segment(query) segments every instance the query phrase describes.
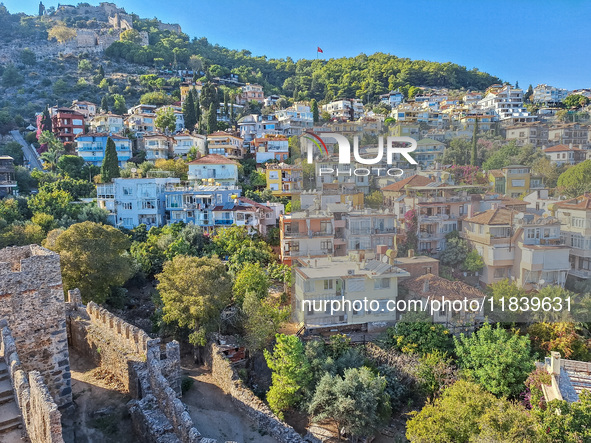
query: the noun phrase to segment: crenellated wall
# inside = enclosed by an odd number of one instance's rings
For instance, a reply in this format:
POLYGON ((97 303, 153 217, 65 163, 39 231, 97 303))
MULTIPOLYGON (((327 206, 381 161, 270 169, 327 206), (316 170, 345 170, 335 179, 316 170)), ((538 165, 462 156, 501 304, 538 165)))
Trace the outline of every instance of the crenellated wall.
POLYGON ((244 411, 251 420, 256 424, 259 429, 267 432, 275 438, 281 443, 303 443, 307 441, 302 437, 290 426, 278 418, 263 401, 258 398, 249 388, 245 386, 236 372, 217 344, 211 343, 209 349, 207 360, 208 365, 211 370, 211 374, 217 385, 226 393, 231 395, 232 399, 239 408, 244 411))
MULTIPOLYGON (((179 398, 180 394, 173 389, 165 375, 165 371, 171 371, 171 365, 163 364, 160 353, 160 339, 155 339, 148 342, 147 362, 146 371, 140 372, 140 381, 142 385, 143 396, 142 400, 134 400, 129 403, 129 408, 137 435, 142 437, 141 441, 147 443, 158 443, 162 441, 177 441, 183 443, 196 443, 202 441, 201 434, 194 426, 186 407, 179 398)), ((178 342, 167 343, 166 355, 174 358, 180 357, 178 342)))
POLYGON ((26 433, 30 441, 34 443, 63 443, 61 420, 61 415, 56 404, 50 394, 41 374, 37 371, 25 372, 22 367, 17 351, 16 343, 7 324, 6 320, 1 320, 0 325, 0 343, 2 354, 6 363, 18 406, 21 412, 26 433))
MULTIPOLYGON (((102 366, 118 378, 132 397, 136 398, 140 396, 137 374, 138 369, 146 360, 148 336, 144 331, 124 321, 93 302, 88 303, 85 309, 79 305, 72 309, 74 302, 70 301, 68 305, 68 334, 69 342, 72 347, 91 359, 98 366, 102 366)), ((68 297, 79 297, 78 293, 74 294, 71 290, 68 297)))
POLYGON ((181 395, 181 382, 180 349, 177 341, 167 343, 162 353, 159 339, 152 339, 142 330, 126 322, 92 302, 85 307, 81 304, 80 291, 74 290, 68 292, 67 312, 69 341, 71 346, 117 377, 124 385, 134 399, 128 405, 136 435, 137 441, 149 443, 195 443, 203 441, 199 432, 195 429, 185 406, 180 399, 181 395))
POLYGON ((22 247, 13 247, 0 250, 0 318, 8 321, 19 355, 22 367, 25 372, 38 371, 43 376, 52 397, 59 407, 69 405, 72 401, 68 345, 67 339, 65 309, 59 255, 37 245, 30 245, 22 247))

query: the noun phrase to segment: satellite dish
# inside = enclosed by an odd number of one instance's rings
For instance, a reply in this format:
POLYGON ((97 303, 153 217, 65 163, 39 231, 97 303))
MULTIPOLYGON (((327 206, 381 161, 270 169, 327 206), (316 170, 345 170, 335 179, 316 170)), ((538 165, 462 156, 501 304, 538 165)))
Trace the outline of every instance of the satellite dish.
POLYGON ((131 168, 131 172, 134 173, 138 172, 137 171, 137 168, 131 168))

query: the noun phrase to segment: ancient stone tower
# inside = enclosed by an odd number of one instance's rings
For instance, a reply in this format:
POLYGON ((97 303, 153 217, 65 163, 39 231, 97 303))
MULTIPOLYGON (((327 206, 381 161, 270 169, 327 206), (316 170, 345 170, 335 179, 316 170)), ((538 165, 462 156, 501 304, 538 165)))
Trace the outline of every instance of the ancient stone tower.
POLYGON ((70 371, 64 300, 59 255, 37 245, 30 245, 23 247, 13 247, 0 250, 0 318, 8 321, 23 368, 26 372, 39 371, 45 382, 57 406, 65 406, 72 402, 70 371))

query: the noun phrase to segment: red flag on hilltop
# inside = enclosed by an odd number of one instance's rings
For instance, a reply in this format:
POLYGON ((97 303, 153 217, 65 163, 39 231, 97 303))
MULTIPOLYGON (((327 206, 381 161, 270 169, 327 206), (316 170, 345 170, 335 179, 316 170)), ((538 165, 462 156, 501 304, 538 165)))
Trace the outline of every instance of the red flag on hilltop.
POLYGON ((323 53, 323 50, 319 47, 317 47, 317 52, 322 53, 323 53))

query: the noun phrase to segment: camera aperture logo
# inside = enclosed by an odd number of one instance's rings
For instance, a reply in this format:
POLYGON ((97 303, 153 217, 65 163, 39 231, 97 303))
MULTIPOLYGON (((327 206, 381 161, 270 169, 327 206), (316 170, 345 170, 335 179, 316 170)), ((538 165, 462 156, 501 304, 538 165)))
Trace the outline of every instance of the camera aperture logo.
MULTIPOLYGON (((398 158, 405 158, 409 164, 417 165, 416 160, 409 154, 417 149, 417 141, 411 137, 379 136, 376 157, 370 158, 362 157, 359 150, 359 136, 354 136, 353 141, 353 156, 355 163, 371 166, 359 168, 341 168, 319 167, 318 175, 346 175, 365 176, 372 175, 398 177, 403 175, 404 171, 397 167, 383 167, 382 165, 392 166, 398 158)), ((307 154, 307 162, 311 165, 314 161, 315 153, 319 152, 320 157, 330 157, 326 142, 332 139, 338 144, 338 165, 351 165, 351 144, 345 136, 339 133, 329 132, 320 135, 308 130, 301 136, 305 141, 303 145, 307 154)))

